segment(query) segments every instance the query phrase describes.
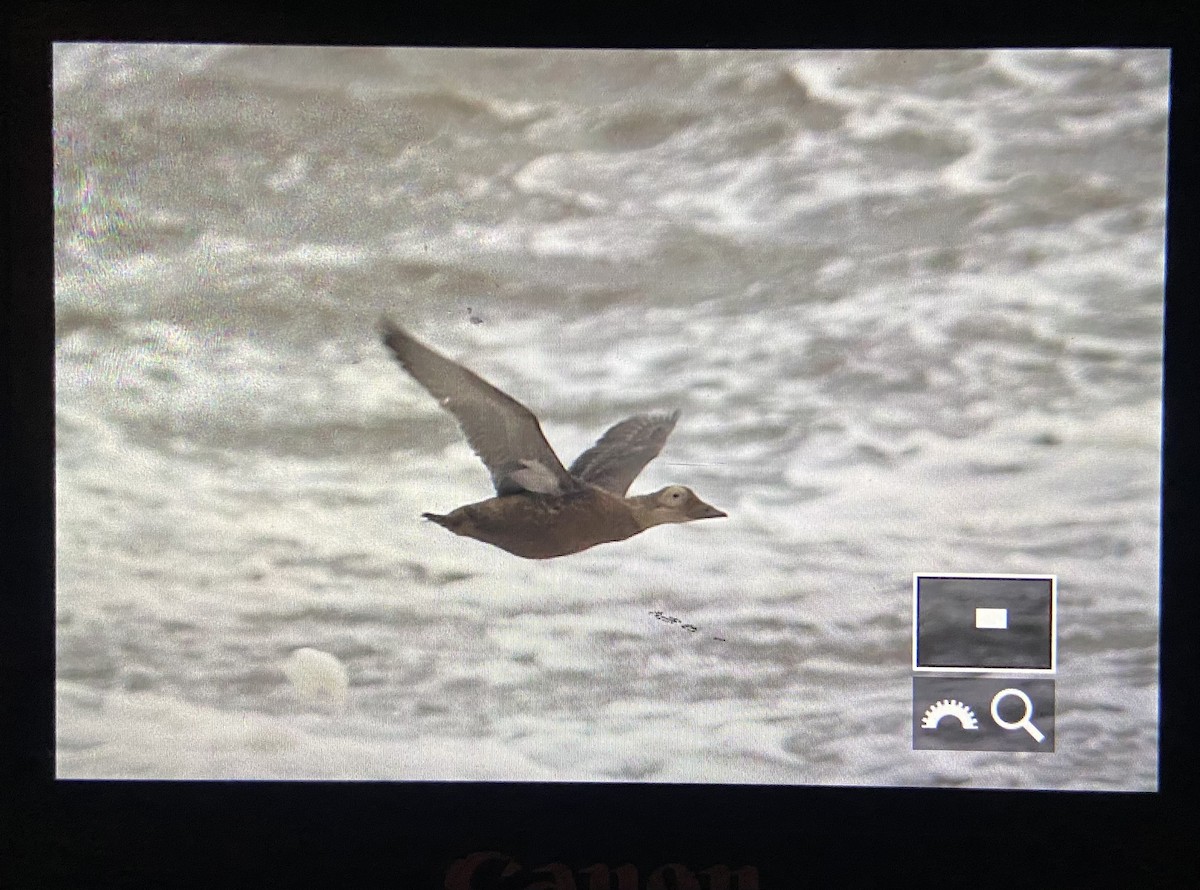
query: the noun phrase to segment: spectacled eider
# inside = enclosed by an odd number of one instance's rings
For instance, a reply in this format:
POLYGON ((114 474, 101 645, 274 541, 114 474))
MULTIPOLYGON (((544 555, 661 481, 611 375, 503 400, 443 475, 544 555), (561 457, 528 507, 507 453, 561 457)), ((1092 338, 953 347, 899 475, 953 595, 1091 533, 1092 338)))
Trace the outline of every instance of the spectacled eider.
POLYGON ((545 439, 536 416, 529 409, 462 366, 422 344, 386 317, 378 324, 383 341, 403 367, 454 416, 471 446, 490 472, 498 496, 458 508, 445 515, 426 513, 422 515, 458 535, 474 538, 524 558, 545 559, 577 553, 602 543, 624 540, 656 525, 728 515, 704 502, 685 486, 671 485, 651 494, 628 497, 625 492, 642 469, 660 452, 680 413, 633 416, 616 424, 566 470, 545 439))

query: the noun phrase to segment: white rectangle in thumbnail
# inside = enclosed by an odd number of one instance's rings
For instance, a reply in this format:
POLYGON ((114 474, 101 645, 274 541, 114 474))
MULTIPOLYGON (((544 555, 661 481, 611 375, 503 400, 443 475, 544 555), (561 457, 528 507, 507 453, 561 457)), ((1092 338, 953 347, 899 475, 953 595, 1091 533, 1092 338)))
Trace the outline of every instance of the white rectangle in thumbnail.
POLYGON ((1008 610, 1003 608, 976 608, 975 613, 975 626, 979 629, 1008 629, 1008 610))

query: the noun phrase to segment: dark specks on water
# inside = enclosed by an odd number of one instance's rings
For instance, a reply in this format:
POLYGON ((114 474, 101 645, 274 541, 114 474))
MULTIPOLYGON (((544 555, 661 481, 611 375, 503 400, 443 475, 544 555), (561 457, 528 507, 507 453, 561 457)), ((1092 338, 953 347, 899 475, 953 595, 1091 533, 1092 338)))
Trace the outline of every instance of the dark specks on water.
POLYGON ((605 52, 76 44, 55 46, 56 454, 59 775, 350 777, 908 784, 1135 789, 1155 788, 1161 322, 1168 53, 1155 50, 908 52, 605 52), (556 452, 577 455, 605 425, 635 413, 682 409, 680 426, 632 493, 688 483, 731 514, 535 565, 452 536, 417 517, 472 501, 489 481, 449 416, 423 394, 404 391, 373 327, 385 313, 531 406, 556 452), (1057 573, 1063 607, 1059 702, 1078 716, 1059 727, 1055 758, 916 756, 910 748, 908 642, 913 571, 1057 573), (280 654, 304 647, 334 654, 349 674, 348 708, 335 718, 304 698, 279 672, 280 654))

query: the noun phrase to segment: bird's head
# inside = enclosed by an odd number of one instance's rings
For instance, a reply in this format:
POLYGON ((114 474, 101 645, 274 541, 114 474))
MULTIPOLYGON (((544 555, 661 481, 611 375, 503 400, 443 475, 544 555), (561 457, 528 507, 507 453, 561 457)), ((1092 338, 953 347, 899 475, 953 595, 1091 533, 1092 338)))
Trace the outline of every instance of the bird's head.
POLYGON ((713 507, 700 499, 695 493, 685 486, 671 485, 644 497, 643 502, 646 508, 643 512, 651 525, 686 522, 701 519, 727 517, 726 513, 713 507))

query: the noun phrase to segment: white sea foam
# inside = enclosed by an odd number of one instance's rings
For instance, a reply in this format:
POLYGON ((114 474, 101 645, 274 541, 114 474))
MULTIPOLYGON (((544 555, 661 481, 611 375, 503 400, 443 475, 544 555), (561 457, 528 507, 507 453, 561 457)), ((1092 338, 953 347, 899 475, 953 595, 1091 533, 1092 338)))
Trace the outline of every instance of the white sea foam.
POLYGON ((344 664, 332 654, 307 647, 303 647, 293 651, 280 667, 300 696, 306 699, 328 701, 340 707, 345 707, 349 685, 349 674, 344 664))

